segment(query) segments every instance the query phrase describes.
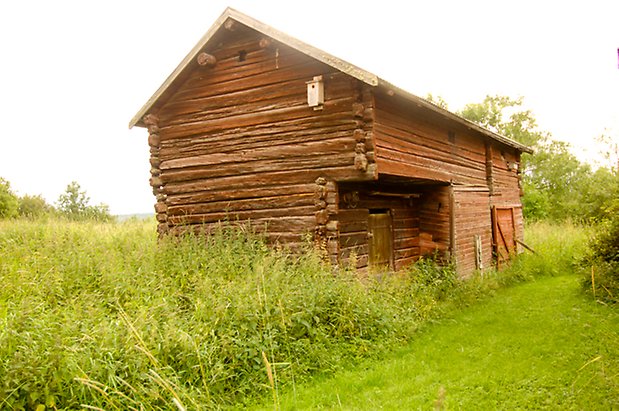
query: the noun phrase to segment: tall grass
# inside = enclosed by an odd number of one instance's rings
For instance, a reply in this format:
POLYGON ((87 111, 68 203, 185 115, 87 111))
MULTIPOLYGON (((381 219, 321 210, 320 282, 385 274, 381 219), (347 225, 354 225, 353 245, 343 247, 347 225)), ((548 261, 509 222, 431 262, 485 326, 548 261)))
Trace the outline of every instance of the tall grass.
MULTIPOLYGON (((370 356, 411 337, 417 323, 430 315, 439 295, 431 283, 416 284, 412 278, 362 282, 354 273, 343 271, 336 275, 312 250, 294 259, 283 250, 273 250, 247 229, 224 227, 211 237, 190 236, 157 242, 154 224, 141 222, 117 224, 59 222, 50 219, 46 222, 18 221, 0 223, 0 321, 0 408, 35 408, 40 405, 74 408, 80 405, 108 409, 150 408, 210 408, 240 403, 253 396, 274 393, 283 385, 290 384, 311 374, 330 372, 348 361, 370 356)), ((445 269, 444 274, 453 276, 453 271, 445 269)))
MULTIPOLYGON (((357 359, 376 356, 413 338, 418 325, 446 310, 445 301, 470 301, 510 278, 524 279, 536 266, 543 265, 535 274, 552 273, 555 265, 560 263, 516 261, 505 274, 491 273, 462 285, 451 267, 440 268, 427 260, 402 273, 378 280, 362 279, 343 269, 336 275, 310 248, 304 255, 292 257, 285 250, 268 248, 260 237, 243 227, 223 227, 212 236, 157 240, 154 222, 129 222, 120 224, 61 222, 51 219, 44 222, 22 221, 0 221, 0 408, 31 409, 44 405, 51 408, 138 409, 204 409, 243 405, 253 398, 267 395, 277 404, 278 391, 314 374, 330 373, 357 359)), ((545 241, 528 240, 541 255, 545 241)), ((570 250, 562 250, 556 257, 565 259, 570 250)))

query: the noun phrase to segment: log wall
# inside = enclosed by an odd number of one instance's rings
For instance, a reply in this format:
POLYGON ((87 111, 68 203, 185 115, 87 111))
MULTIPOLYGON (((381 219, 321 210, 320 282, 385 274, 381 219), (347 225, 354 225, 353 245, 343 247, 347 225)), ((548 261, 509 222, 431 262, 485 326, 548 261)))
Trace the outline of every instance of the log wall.
POLYGON ((515 235, 518 240, 524 241, 524 222, 521 199, 522 191, 520 169, 520 154, 514 150, 510 150, 505 148, 501 149, 495 145, 491 152, 491 158, 493 186, 491 201, 492 206, 514 208, 514 222, 516 230, 515 235))
POLYGON ((374 179, 376 172, 371 136, 372 124, 372 98, 358 81, 289 47, 261 37, 255 32, 241 26, 221 38, 225 40, 201 54, 184 81, 164 104, 149 116, 157 119, 155 156, 151 162, 157 165, 150 183, 158 196, 157 213, 161 231, 181 232, 224 220, 248 220, 260 229, 266 228, 271 239, 293 244, 304 242, 308 232, 317 234, 326 247, 333 249, 333 226, 327 224, 329 218, 337 213, 337 195, 334 181, 374 179), (307 105, 307 82, 316 76, 323 76, 325 100, 319 111, 307 105))
POLYGON ((451 196, 450 198, 451 188, 448 186, 439 186, 432 185, 428 186, 422 186, 420 189, 421 194, 419 211, 420 215, 420 227, 422 232, 427 233, 431 235, 432 241, 436 242, 441 250, 450 250, 451 246, 451 196))
POLYGON ((373 194, 378 186, 359 185, 347 185, 340 188, 338 217, 340 246, 339 255, 340 262, 347 264, 351 256, 355 256, 355 264, 358 269, 365 269, 368 265, 368 222, 370 210, 385 210, 390 212, 392 218, 393 256, 394 267, 397 271, 419 258, 420 253, 419 234, 419 215, 418 200, 414 198, 407 198, 381 194, 373 194))
POLYGON ((375 97, 375 129, 376 159, 379 173, 450 183, 486 186, 485 146, 482 140, 462 130, 454 130, 452 125, 438 122, 408 102, 398 97, 377 93, 375 97))
MULTIPOLYGON (((516 237, 522 239, 522 212, 519 195, 518 152, 395 95, 371 87, 331 67, 238 24, 230 32, 225 24, 179 81, 166 92, 166 100, 156 104, 142 121, 149 131, 151 158, 151 185, 157 200, 155 207, 160 233, 205 229, 220 221, 250 221, 254 227, 268 232, 269 239, 298 246, 311 234, 318 246, 325 249, 333 261, 343 261, 355 253, 357 268, 368 267, 367 233, 369 209, 390 209, 393 221, 394 268, 399 269, 430 250, 450 251, 465 272, 475 267, 474 237, 480 236, 483 265, 487 265, 491 254, 490 206, 514 207, 516 237), (405 178, 412 198, 375 194, 386 187, 369 183, 385 176, 405 178), (324 105, 308 107, 306 83, 319 75, 324 83, 324 105)), ((401 189, 389 187, 395 194, 403 194, 401 189)))
POLYGON ((519 153, 514 149, 476 134, 471 130, 443 119, 394 95, 386 93, 375 93, 375 129, 376 161, 379 173, 428 181, 442 182, 453 188, 434 186, 424 190, 424 202, 420 202, 420 228, 422 232, 431 233, 434 241, 449 247, 462 275, 472 272, 477 266, 490 267, 493 253, 491 206, 512 207, 514 212, 517 239, 523 239, 523 222, 520 196, 519 153), (475 250, 475 239, 478 235, 481 255, 481 262, 475 250))

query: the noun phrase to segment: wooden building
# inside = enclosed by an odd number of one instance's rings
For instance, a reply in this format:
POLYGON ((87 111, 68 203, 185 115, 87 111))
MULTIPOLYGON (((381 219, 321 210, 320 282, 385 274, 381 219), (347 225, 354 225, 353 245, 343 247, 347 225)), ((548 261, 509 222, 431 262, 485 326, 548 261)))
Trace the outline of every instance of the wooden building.
POLYGON ((129 124, 149 129, 151 179, 160 233, 178 233, 190 229, 204 229, 221 220, 250 220, 254 226, 265 226, 269 239, 296 247, 311 237, 325 248, 333 262, 344 263, 353 255, 358 268, 387 267, 398 270, 426 253, 438 251, 455 260, 461 275, 493 265, 493 255, 502 260, 515 250, 523 234, 519 167, 521 154, 531 149, 483 128, 391 84, 366 71, 297 40, 233 9, 227 9, 138 113, 129 124))

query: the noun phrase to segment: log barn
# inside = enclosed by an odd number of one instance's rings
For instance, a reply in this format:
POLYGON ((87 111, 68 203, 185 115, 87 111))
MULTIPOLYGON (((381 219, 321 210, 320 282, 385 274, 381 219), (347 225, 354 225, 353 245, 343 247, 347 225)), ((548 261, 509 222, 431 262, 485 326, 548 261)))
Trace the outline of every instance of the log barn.
POLYGON ((249 220, 254 227, 263 228, 269 240, 295 248, 312 238, 336 264, 355 264, 359 270, 399 270, 424 255, 437 252, 455 262, 461 276, 503 261, 516 251, 523 235, 519 158, 531 149, 479 126, 387 82, 373 74, 311 46, 235 10, 227 9, 129 123, 149 129, 151 177, 159 233, 179 234, 187 230, 205 230, 223 220, 249 220))

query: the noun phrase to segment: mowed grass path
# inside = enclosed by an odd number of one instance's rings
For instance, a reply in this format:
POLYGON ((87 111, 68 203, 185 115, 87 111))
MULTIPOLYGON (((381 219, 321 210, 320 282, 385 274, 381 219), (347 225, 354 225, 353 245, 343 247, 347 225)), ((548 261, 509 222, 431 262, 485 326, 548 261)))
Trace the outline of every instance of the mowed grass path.
POLYGON ((431 325, 426 326, 412 344, 379 363, 368 363, 306 387, 296 387, 280 396, 277 408, 286 410, 301 409, 343 409, 347 410, 406 409, 455 409, 472 410, 555 409, 602 410, 619 409, 619 310, 615 307, 606 307, 587 298, 580 290, 577 276, 542 277, 533 282, 501 290, 493 297, 431 325))

